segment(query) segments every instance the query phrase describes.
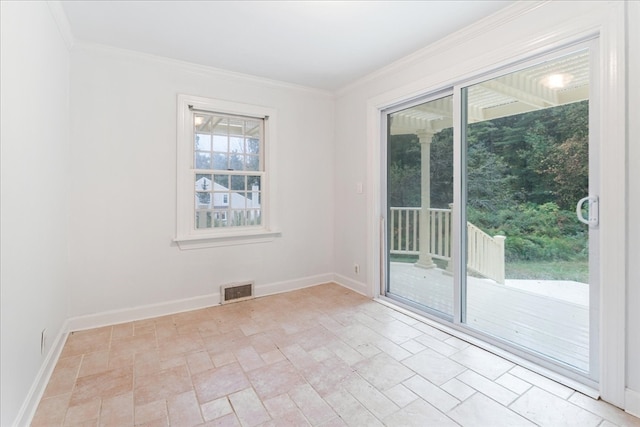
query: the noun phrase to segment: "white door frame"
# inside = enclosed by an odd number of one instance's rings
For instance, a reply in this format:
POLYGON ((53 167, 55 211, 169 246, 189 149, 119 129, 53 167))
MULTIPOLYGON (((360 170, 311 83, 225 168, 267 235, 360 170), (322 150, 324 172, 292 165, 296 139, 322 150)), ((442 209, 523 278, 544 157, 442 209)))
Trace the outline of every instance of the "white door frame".
MULTIPOLYGON (((534 30, 520 43, 489 50, 485 57, 487 61, 482 68, 450 70, 451 81, 433 81, 427 77, 410 85, 385 93, 369 100, 367 104, 368 146, 367 154, 370 182, 368 189, 368 262, 368 293, 372 296, 380 295, 383 244, 380 231, 381 207, 381 183, 383 170, 381 166, 381 111, 390 106, 425 93, 438 91, 469 78, 545 51, 553 50, 591 36, 598 35, 600 59, 597 65, 600 76, 600 141, 607 149, 600 149, 600 202, 600 290, 600 369, 599 394, 604 400, 623 408, 625 404, 626 322, 626 259, 620 253, 624 248, 627 226, 625 218, 626 208, 626 103, 625 70, 625 4, 612 2, 602 4, 602 9, 598 9, 551 30, 534 30)), ((443 49, 433 54, 447 54, 443 49)))

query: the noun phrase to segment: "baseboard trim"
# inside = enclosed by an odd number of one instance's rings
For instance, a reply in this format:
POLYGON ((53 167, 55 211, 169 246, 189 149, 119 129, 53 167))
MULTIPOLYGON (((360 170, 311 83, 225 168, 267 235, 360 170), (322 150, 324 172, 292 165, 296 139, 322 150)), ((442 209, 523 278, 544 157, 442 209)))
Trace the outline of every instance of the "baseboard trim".
POLYGON ((362 295, 370 297, 367 291, 368 287, 365 283, 353 280, 345 276, 336 273, 333 276, 333 281, 338 284, 362 295))
POLYGON ((297 279, 273 283, 260 286, 256 285, 255 289, 256 297, 260 297, 282 293, 306 288, 322 284, 328 283, 333 281, 333 274, 328 273, 328 274, 315 275, 297 279))
POLYGON ((626 387, 625 394, 625 411, 632 415, 640 418, 640 392, 627 388, 626 387))
POLYGON ((38 406, 61 353, 68 334, 68 321, 65 321, 52 344, 48 353, 32 385, 14 422, 13 427, 20 427, 30 425, 35 414, 38 406))
MULTIPOLYGON (((74 317, 69 319, 67 332, 90 329, 105 326, 163 316, 220 305, 220 293, 212 294, 160 303, 116 310, 83 316, 74 317)), ((334 274, 321 274, 323 275, 310 276, 292 280, 261 285, 255 284, 255 296, 260 297, 296 290, 333 281, 334 274)))
POLYGON ((68 332, 90 329, 134 321, 157 317, 219 305, 220 301, 220 297, 219 293, 177 300, 122 309, 109 311, 88 315, 73 317, 68 320, 68 332))

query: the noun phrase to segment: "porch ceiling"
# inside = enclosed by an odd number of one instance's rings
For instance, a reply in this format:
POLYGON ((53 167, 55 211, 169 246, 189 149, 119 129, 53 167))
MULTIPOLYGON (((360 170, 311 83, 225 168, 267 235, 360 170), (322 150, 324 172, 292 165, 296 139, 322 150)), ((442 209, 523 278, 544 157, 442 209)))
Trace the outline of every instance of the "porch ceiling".
MULTIPOLYGON (((585 100, 589 97, 589 55, 585 52, 578 55, 572 55, 544 63, 470 86, 468 93, 468 106, 469 122, 474 123, 585 100)), ((409 134, 421 130, 434 133, 453 126, 452 112, 453 108, 452 97, 446 97, 412 107, 394 114, 390 130, 392 135, 409 134)))

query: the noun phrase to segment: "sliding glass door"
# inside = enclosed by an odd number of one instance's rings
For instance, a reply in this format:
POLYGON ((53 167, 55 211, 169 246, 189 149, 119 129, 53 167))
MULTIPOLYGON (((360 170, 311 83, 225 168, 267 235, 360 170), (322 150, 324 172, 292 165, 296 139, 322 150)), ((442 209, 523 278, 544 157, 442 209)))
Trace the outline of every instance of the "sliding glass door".
POLYGON ((592 76, 593 49, 587 44, 465 82, 444 93, 390 108, 384 112, 386 166, 385 193, 386 255, 385 296, 518 354, 591 380, 597 380, 597 331, 598 287, 597 279, 598 213, 597 123, 593 120, 595 104, 591 98, 595 81, 592 76))
POLYGON ((433 98, 387 114, 387 169, 388 267, 389 277, 387 293, 409 304, 438 316, 453 319, 454 292, 451 257, 452 249, 453 155, 452 94, 433 98))

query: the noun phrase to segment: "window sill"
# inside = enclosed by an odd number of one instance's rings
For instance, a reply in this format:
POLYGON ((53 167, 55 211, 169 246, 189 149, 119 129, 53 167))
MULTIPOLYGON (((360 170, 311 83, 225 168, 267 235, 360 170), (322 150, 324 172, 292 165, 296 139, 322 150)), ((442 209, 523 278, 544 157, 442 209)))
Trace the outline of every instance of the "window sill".
POLYGON ((247 244, 264 243, 269 242, 282 235, 282 231, 250 230, 252 231, 237 232, 225 234, 186 236, 178 237, 174 239, 181 250, 185 250, 206 248, 247 244))

